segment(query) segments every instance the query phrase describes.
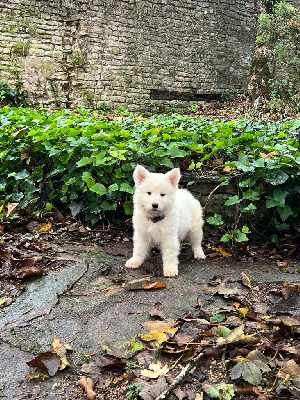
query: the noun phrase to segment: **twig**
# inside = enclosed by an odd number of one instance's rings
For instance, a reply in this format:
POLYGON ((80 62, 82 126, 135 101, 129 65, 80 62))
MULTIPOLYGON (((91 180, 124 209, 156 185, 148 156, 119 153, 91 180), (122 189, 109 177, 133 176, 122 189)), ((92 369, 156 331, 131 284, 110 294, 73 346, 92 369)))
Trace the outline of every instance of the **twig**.
POLYGON ((195 363, 200 360, 204 353, 199 353, 195 358, 190 361, 190 363, 185 366, 170 385, 157 397, 156 396, 155 400, 160 400, 165 399, 166 395, 170 393, 187 375, 194 367, 195 363))
POLYGON ((222 182, 214 188, 209 194, 206 200, 205 204, 203 208, 203 210, 205 210, 207 205, 209 202, 212 196, 215 192, 216 191, 223 185, 223 182, 222 182))

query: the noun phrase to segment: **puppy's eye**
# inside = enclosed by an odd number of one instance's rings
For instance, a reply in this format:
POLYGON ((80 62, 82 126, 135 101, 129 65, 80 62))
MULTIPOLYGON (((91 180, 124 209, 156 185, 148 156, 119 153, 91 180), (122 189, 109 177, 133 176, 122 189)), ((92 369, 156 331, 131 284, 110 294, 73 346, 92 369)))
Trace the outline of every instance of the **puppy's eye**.
POLYGON ((166 195, 163 193, 160 194, 162 198, 164 196, 166 195))
POLYGON ((148 195, 151 195, 151 192, 147 192, 148 195))

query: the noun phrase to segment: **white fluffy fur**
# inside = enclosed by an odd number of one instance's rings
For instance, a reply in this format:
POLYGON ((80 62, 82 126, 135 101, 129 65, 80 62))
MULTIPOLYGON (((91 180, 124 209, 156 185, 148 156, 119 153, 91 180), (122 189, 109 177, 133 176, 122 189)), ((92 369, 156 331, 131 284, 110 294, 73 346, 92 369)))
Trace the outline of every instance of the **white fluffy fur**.
POLYGON ((184 189, 178 189, 178 183, 180 179, 180 170, 176 168, 164 174, 158 173, 152 173, 138 164, 133 173, 136 189, 134 196, 134 211, 133 215, 134 243, 133 256, 126 263, 126 267, 131 268, 138 268, 144 261, 152 247, 157 247, 161 250, 163 262, 163 270, 164 276, 171 277, 178 275, 178 257, 180 249, 180 241, 187 239, 191 245, 196 259, 204 259, 205 257, 201 244, 203 235, 203 222, 202 209, 199 201, 195 199, 191 193, 184 189), (154 217, 163 217, 159 221, 153 222, 154 217), (156 204, 158 208, 154 208, 156 204))

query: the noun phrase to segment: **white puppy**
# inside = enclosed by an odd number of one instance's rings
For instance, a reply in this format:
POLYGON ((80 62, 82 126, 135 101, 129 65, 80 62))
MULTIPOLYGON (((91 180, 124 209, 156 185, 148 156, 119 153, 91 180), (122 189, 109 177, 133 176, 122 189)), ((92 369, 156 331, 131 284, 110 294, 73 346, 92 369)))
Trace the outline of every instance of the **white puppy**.
POLYGON ((143 167, 139 165, 135 169, 133 175, 136 188, 134 196, 134 211, 133 215, 134 243, 133 257, 126 262, 126 267, 131 268, 137 268, 142 264, 152 247, 157 247, 161 250, 163 262, 163 270, 164 276, 171 277, 178 275, 178 258, 180 247, 180 241, 187 239, 191 245, 196 259, 204 259, 205 257, 201 244, 203 235, 203 224, 202 209, 199 201, 194 198, 192 194, 185 189, 178 189, 178 183, 180 179, 180 170, 177 168, 173 169, 165 174, 159 173, 152 173, 143 167))

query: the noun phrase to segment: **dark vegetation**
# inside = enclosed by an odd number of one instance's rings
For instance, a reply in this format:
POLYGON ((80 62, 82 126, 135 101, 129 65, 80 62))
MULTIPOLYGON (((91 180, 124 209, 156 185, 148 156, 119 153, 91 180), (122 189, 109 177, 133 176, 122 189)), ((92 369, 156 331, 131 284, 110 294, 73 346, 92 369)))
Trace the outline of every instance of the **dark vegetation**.
MULTIPOLYGON (((245 241, 260 212, 268 212, 270 222, 263 233, 270 235, 275 243, 283 232, 296 234, 300 233, 298 224, 300 210, 299 191, 300 161, 298 135, 300 119, 287 119, 279 122, 261 121, 253 119, 214 120, 180 115, 156 115, 149 118, 143 118, 135 115, 117 116, 106 115, 84 109, 73 112, 67 110, 53 111, 43 108, 5 108, 0 111, 1 135, 0 149, 1 161, 0 170, 1 218, 17 219, 24 212, 42 214, 54 209, 69 210, 73 217, 79 217, 90 223, 96 223, 104 217, 110 217, 113 212, 130 215, 132 208, 132 195, 133 191, 132 170, 138 162, 154 170, 162 170, 179 166, 182 170, 191 172, 195 178, 212 173, 219 173, 221 185, 226 185, 233 180, 237 186, 237 195, 229 197, 225 205, 239 207, 235 225, 223 235, 222 241, 232 240, 245 241)), ((224 226, 221 215, 211 215, 206 217, 210 224, 224 226)))

